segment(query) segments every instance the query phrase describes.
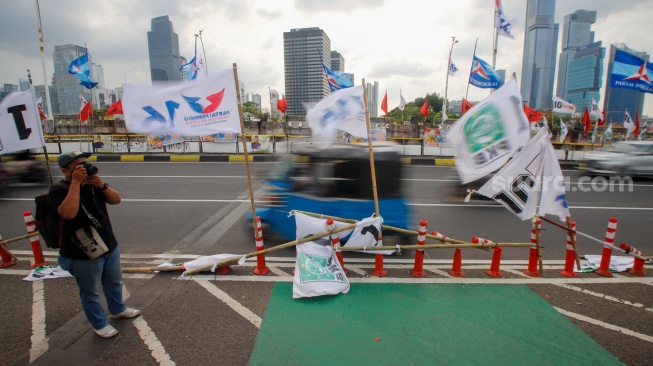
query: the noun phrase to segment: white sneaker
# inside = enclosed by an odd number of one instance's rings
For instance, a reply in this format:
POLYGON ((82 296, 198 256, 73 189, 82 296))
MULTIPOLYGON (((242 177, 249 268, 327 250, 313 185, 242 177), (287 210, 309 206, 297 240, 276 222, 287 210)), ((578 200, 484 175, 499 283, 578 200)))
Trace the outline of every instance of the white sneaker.
POLYGON ((110 338, 115 336, 119 333, 118 332, 114 327, 109 324, 107 324, 107 325, 100 329, 94 329, 95 333, 100 337, 105 338, 110 338))
POLYGON ((132 308, 128 308, 120 313, 109 316, 113 319, 120 318, 131 318, 139 316, 141 313, 141 311, 137 309, 132 308))

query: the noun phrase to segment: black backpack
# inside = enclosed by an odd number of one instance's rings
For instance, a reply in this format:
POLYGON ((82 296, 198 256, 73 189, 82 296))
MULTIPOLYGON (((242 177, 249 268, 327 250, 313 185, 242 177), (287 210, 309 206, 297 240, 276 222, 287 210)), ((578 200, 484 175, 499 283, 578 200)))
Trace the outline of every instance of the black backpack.
MULTIPOLYGON (((63 226, 63 218, 60 217, 56 211, 51 209, 48 198, 48 193, 35 197, 36 208, 34 218, 35 225, 36 229, 45 242, 48 248, 60 248, 61 236, 60 234, 63 226)), ((68 190, 68 184, 62 182, 58 182, 54 184, 65 188, 68 190)))

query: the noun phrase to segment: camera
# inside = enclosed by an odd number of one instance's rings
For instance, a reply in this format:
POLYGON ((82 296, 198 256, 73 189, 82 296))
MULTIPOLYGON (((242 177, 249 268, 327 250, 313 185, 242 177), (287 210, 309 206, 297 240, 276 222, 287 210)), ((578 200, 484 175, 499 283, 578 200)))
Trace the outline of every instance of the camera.
POLYGON ((81 163, 81 164, 86 170, 88 176, 90 176, 94 175, 98 173, 98 168, 95 166, 89 163, 85 162, 81 163))

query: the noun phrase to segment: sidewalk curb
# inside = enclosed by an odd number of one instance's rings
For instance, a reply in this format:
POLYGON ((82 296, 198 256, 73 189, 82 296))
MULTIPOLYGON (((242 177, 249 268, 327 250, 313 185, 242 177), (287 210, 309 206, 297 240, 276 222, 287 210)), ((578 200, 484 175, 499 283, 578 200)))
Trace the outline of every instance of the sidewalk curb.
MULTIPOLYGON (((138 154, 97 154, 88 158, 89 161, 106 162, 245 162, 245 157, 241 154, 138 154)), ((427 166, 455 166, 455 159, 451 158, 419 157, 401 157, 402 163, 406 165, 427 166)), ((267 154, 249 154, 249 162, 273 162, 279 159, 279 155, 267 154)), ((572 161, 560 161, 561 169, 574 169, 578 168, 578 162, 572 161)), ((56 162, 58 156, 49 156, 50 162, 56 162)), ((37 160, 45 161, 44 157, 38 155, 37 160)))

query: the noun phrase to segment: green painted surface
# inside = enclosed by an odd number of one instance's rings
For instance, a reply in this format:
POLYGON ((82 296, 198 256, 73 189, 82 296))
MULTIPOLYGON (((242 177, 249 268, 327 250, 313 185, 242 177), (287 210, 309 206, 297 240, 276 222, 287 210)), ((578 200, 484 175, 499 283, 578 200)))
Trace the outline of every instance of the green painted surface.
POLYGON ((253 365, 513 365, 618 365, 619 361, 524 285, 400 284, 352 284, 349 294, 309 299, 292 299, 292 283, 276 283, 249 363, 253 365))

